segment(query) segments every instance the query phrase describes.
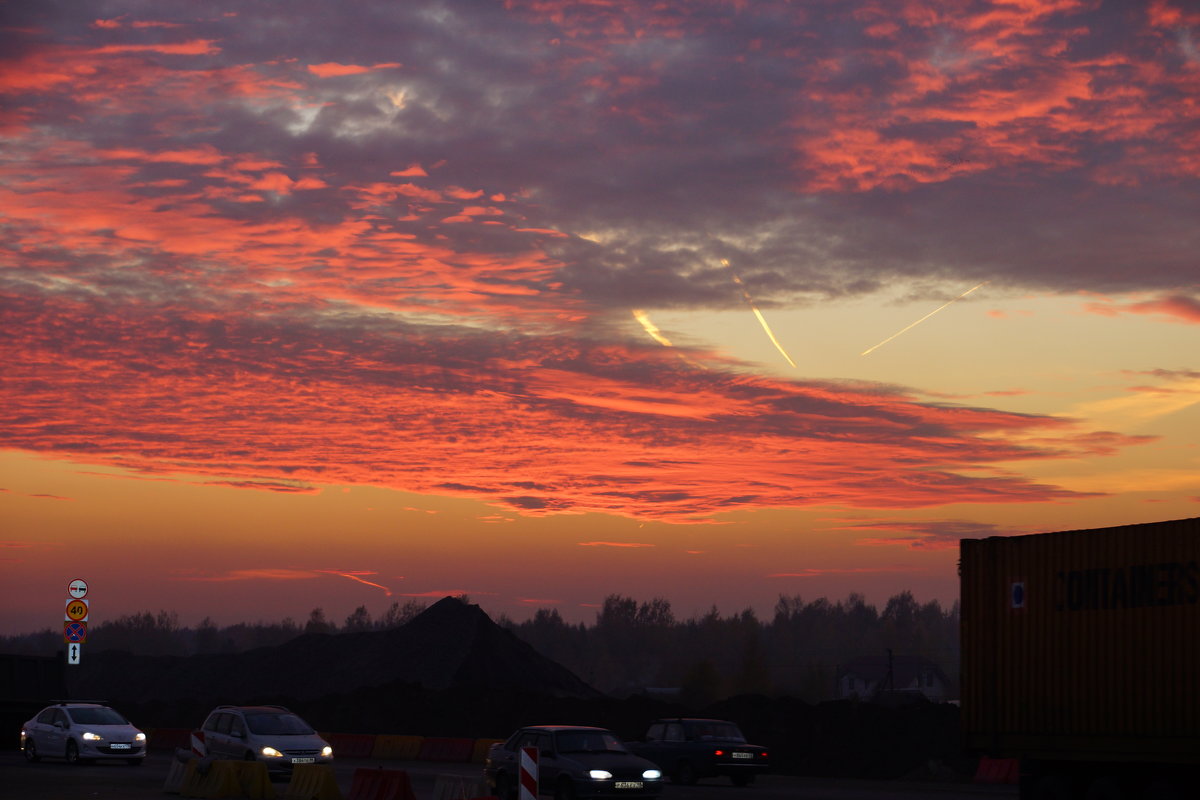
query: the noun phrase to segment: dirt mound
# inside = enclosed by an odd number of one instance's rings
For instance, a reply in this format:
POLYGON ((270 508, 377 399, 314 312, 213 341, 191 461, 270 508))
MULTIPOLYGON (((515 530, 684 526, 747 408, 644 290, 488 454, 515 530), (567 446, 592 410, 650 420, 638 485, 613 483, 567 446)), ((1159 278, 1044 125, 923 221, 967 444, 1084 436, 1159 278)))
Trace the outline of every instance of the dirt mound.
POLYGON ((492 621, 479 607, 448 596, 402 627, 393 630, 343 634, 313 634, 300 636, 279 647, 261 648, 243 653, 184 657, 144 657, 118 652, 100 652, 90 657, 86 668, 70 675, 72 696, 103 697, 114 703, 172 703, 184 698, 198 703, 255 703, 281 697, 304 701, 399 683, 436 691, 462 687, 535 693, 556 697, 591 698, 600 694, 559 664, 544 657, 492 621))

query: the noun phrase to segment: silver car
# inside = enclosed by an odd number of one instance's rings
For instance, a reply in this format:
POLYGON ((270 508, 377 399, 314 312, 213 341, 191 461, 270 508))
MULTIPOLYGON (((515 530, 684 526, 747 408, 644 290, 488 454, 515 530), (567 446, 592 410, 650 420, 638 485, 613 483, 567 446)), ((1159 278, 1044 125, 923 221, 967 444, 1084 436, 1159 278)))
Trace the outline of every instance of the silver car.
POLYGON ((333 760, 333 749, 301 718, 282 706, 241 706, 223 705, 211 710, 201 729, 205 749, 209 757, 242 760, 256 760, 264 763, 270 773, 289 773, 296 764, 328 763, 333 760))
POLYGON ((44 757, 62 758, 71 763, 84 763, 96 760, 122 760, 135 765, 141 764, 145 758, 147 743, 146 735, 115 710, 101 703, 89 702, 61 702, 44 709, 23 725, 20 734, 20 747, 27 761, 35 762, 44 757))

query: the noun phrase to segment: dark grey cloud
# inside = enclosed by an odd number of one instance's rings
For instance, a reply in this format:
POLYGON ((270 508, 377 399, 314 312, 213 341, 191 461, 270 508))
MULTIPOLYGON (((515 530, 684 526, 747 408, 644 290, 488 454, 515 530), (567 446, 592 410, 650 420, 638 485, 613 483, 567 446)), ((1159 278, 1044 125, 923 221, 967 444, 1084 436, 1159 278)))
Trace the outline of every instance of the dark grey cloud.
MULTIPOLYGON (((992 280, 995 286, 1053 292, 1190 290, 1196 285, 1200 186, 1196 171, 1161 168, 1197 121, 1183 112, 1166 118, 1155 110, 1184 98, 1186 65, 1170 31, 1155 30, 1143 12, 1106 6, 1039 16, 1004 41, 1013 51, 979 55, 980 34, 957 24, 952 14, 933 27, 901 14, 889 36, 870 27, 888 22, 842 4, 816 4, 801 14, 779 2, 740 9, 700 3, 612 16, 603 9, 565 8, 563 20, 494 2, 298 3, 289 5, 118 3, 49 3, 18 11, 14 20, 58 44, 93 47, 209 39, 220 52, 188 58, 184 70, 213 70, 212 94, 198 99, 190 129, 181 108, 169 108, 172 148, 204 143, 226 153, 249 152, 292 169, 309 152, 321 160, 313 175, 337 175, 339 184, 260 205, 228 203, 225 213, 253 220, 298 214, 315 222, 346 214, 342 186, 383 180, 408 164, 441 165, 423 185, 454 185, 509 195, 530 228, 555 228, 572 236, 555 248, 563 287, 597 306, 717 307, 738 302, 718 264, 728 258, 762 303, 806 303, 911 282, 992 280), (813 182, 832 154, 815 150, 814 137, 826 143, 844 137, 847 166, 901 145, 921 169, 946 171, 942 179, 832 190, 813 182), (980 96, 1035 105, 1029 116, 1005 121, 1008 146, 1061 151, 1060 163, 1000 150, 970 137, 992 124, 980 96), (219 86, 230 68, 245 68, 281 90, 249 103, 219 86), (328 63, 365 66, 397 62, 397 68, 320 79, 307 68, 328 63), (1041 99, 1065 79, 1085 80, 1058 101, 1041 99), (862 150, 853 137, 875 127, 880 151, 862 150), (1107 111, 1128 118, 1125 131, 1108 122, 1092 133, 1107 111), (1067 46, 1055 57, 1034 50, 1059 39, 1067 46), (1132 82, 1133 101, 1117 101, 1119 81, 1132 82), (956 174, 950 167, 973 158, 988 162, 956 174), (941 89, 914 90, 917 80, 946 81, 941 89), (956 154, 937 143, 959 138, 966 149, 956 154), (1167 80, 1149 81, 1140 67, 1162 70, 1167 80), (1097 171, 1120 166, 1120 175, 1099 181, 1097 171), (1107 71, 1090 65, 1105 57, 1119 63, 1107 71), (151 20, 179 27, 131 27, 151 20)), ((404 232, 466 251, 516 252, 527 243, 510 230, 436 229, 420 220, 396 223, 404 232)), ((147 110, 89 121, 86 134, 98 149, 162 138, 164 118, 147 110)), ((204 180, 179 164, 146 165, 146 180, 204 180)), ((134 52, 128 57, 168 65, 185 57, 134 52)), ((83 107, 88 100, 59 97, 54 102, 83 107)), ((904 157, 882 168, 908 170, 904 157)))

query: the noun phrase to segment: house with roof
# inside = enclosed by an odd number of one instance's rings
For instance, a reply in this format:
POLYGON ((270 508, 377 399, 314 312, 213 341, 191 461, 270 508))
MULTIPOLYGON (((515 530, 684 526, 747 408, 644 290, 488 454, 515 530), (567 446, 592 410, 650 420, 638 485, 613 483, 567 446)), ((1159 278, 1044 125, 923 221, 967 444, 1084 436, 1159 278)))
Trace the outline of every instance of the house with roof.
POLYGON ((897 696, 906 694, 919 695, 932 702, 944 702, 958 698, 956 686, 935 662, 920 656, 893 655, 887 654, 862 656, 839 666, 837 672, 837 689, 836 694, 839 699, 852 699, 873 700, 883 695, 897 696))

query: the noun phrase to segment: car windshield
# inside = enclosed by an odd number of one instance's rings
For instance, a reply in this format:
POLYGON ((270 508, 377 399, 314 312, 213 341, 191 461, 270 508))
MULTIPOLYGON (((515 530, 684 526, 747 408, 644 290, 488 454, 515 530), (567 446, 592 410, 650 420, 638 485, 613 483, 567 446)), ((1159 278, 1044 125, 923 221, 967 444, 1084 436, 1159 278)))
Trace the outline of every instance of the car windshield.
POLYGON ((314 733, 313 729, 298 716, 288 713, 245 714, 247 726, 252 733, 262 735, 310 735, 314 733))
POLYGON ((560 732, 557 737, 557 749, 559 753, 606 752, 627 752, 621 741, 612 733, 605 731, 571 731, 567 732, 560 732))
POLYGON ((718 739, 728 741, 745 742, 744 736, 735 724, 726 722, 715 722, 711 723, 703 723, 695 726, 692 733, 696 739, 718 739))
POLYGON ((66 709, 74 723, 84 725, 129 725, 128 721, 120 714, 111 708, 103 707, 79 707, 66 709))

